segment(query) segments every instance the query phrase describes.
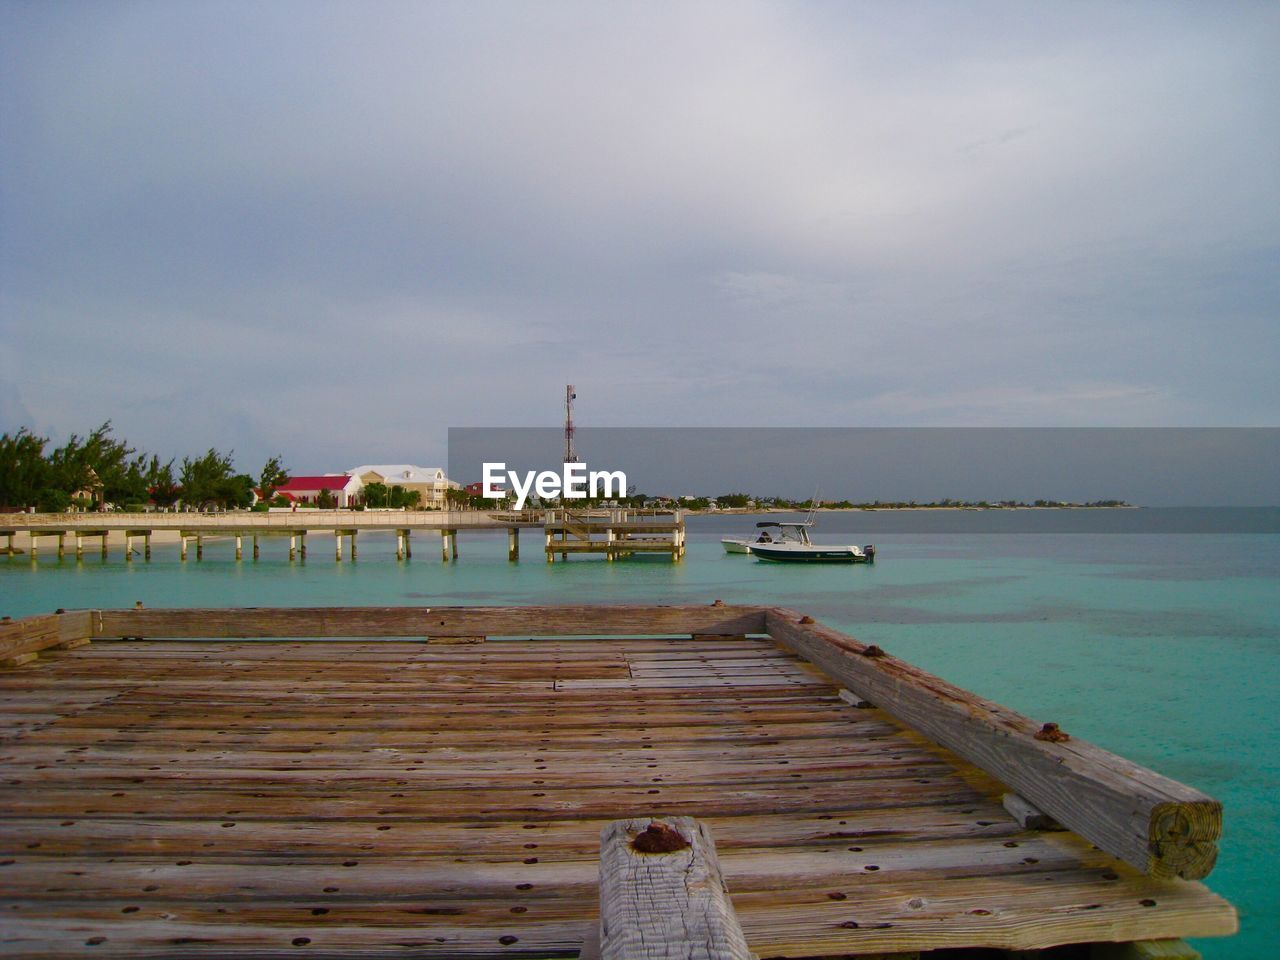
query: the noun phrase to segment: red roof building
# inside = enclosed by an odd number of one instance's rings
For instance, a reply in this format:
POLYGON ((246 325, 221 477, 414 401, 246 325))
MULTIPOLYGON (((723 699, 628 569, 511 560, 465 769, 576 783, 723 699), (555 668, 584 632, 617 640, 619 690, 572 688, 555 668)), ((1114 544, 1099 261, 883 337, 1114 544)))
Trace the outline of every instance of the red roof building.
POLYGON ((359 478, 345 474, 293 477, 276 489, 276 493, 298 503, 317 503, 322 491, 328 491, 335 499, 339 507, 344 508, 350 506, 363 486, 359 478))

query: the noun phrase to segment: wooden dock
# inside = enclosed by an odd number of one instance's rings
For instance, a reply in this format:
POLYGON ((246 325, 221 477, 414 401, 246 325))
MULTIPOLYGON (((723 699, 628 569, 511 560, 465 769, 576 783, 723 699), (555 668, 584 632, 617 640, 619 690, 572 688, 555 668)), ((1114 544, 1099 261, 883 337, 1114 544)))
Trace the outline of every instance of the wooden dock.
POLYGON ((132 513, 8 514, 0 528, 5 544, 0 553, 21 554, 20 536, 32 561, 39 559, 41 545, 50 541, 57 559, 65 558, 72 540, 77 561, 84 559, 86 542, 97 545, 103 560, 109 557, 109 541, 121 545, 125 562, 132 562, 137 552, 145 562, 151 559, 153 538, 160 533, 178 541, 180 560, 203 560, 206 541, 234 544, 234 559, 244 560, 247 541, 251 560, 260 560, 262 539, 287 537, 289 562, 307 560, 309 537, 333 537, 334 560, 358 560, 358 536, 362 533, 390 534, 396 537, 396 559, 411 559, 413 533, 439 534, 443 562, 458 560, 460 531, 507 531, 509 560, 519 560, 519 536, 521 529, 543 529, 547 562, 577 554, 604 554, 609 561, 642 553, 668 555, 673 561, 683 558, 685 550, 685 522, 681 510, 571 510, 559 509, 506 511, 392 511, 308 510, 270 512, 182 513, 132 513))
POLYGON ((648 956, 764 957, 911 956, 948 947, 1029 951, 1078 943, 1084 957, 1145 955, 1124 943, 1231 934, 1235 911, 1198 882, 1213 866, 1222 810, 1204 795, 955 687, 789 610, 710 605, 697 607, 375 608, 72 611, 0 623, 0 742, 0 957, 635 957, 634 937, 701 932, 716 949, 644 953, 648 956), (656 823, 690 848, 639 855, 640 834, 656 823), (646 908, 665 869, 703 879, 646 908), (1026 806, 1068 830, 1030 829, 1026 806), (701 898, 696 917, 681 915, 681 897, 701 898))

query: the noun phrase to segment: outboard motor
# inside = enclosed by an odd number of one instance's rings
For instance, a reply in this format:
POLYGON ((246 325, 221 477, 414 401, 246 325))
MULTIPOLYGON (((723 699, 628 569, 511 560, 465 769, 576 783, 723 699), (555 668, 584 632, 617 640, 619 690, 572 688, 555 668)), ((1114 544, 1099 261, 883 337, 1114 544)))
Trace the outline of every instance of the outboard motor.
POLYGON ((868 563, 875 563, 875 545, 864 545, 863 551, 867 558, 868 563))

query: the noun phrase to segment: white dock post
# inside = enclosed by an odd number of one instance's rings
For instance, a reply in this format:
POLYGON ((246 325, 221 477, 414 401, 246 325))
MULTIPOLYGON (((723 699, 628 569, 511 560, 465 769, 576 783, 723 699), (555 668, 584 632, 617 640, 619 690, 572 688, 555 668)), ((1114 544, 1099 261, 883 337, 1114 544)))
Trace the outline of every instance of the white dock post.
POLYGON ((180 533, 180 561, 187 561, 188 543, 188 536, 184 533, 180 533))
POLYGON ((65 532, 58 532, 58 542, 57 555, 60 560, 65 556, 65 532))
POLYGON ((397 529, 396 534, 396 549, 395 556, 398 561, 404 559, 404 531, 397 529))
POLYGON ((132 562, 132 545, 133 539, 131 531, 125 531, 124 537, 125 541, 125 559, 127 563, 132 562))
POLYGON ((341 530, 335 530, 335 558, 336 562, 342 562, 342 543, 343 535, 341 530))
POLYGON ((449 533, 447 529, 441 529, 442 562, 448 563, 449 559, 449 533))
POLYGON ((292 533, 289 536, 289 562, 294 562, 297 556, 297 536, 292 533))
MULTIPOLYGON (((83 538, 80 532, 78 530, 75 535, 76 545, 76 560, 83 560, 83 538)), ((12 548, 12 543, 10 543, 10 548, 12 548)))
POLYGON ((236 533, 235 538, 235 559, 238 561, 242 561, 243 553, 242 535, 236 533))
POLYGON ((508 530, 508 557, 509 561, 518 561, 519 557, 519 528, 513 527, 508 530))

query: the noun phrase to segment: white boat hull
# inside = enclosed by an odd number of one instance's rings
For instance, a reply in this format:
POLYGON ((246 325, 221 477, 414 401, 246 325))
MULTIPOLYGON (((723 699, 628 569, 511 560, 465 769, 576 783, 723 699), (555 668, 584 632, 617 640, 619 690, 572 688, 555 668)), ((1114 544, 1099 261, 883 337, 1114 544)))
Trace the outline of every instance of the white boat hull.
POLYGON ((721 542, 724 548, 726 553, 735 554, 751 554, 751 549, 750 542, 744 538, 722 538, 721 542))

